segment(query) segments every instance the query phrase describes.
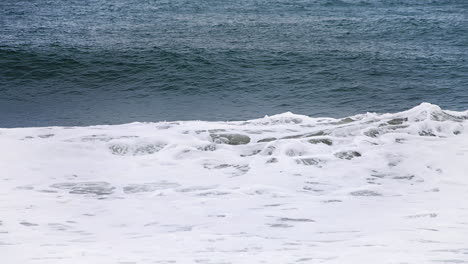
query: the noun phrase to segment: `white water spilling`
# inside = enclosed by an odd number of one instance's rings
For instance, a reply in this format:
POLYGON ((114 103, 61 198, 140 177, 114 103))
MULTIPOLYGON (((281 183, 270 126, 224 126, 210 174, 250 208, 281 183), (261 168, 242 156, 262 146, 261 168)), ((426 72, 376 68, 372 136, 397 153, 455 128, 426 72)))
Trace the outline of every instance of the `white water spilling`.
POLYGON ((0 129, 0 252, 2 263, 361 263, 468 263, 468 112, 443 111, 438 106, 425 103, 407 111, 393 114, 363 114, 343 119, 315 118, 287 113, 254 120, 235 122, 198 122, 134 123, 122 125, 83 127, 56 127, 0 129))

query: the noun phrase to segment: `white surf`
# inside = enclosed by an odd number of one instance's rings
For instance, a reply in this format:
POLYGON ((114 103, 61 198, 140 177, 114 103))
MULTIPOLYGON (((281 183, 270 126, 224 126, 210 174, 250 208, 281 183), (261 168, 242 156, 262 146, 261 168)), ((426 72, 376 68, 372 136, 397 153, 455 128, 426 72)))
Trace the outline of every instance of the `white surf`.
POLYGON ((148 123, 84 127, 55 127, 0 129, 0 248, 2 263, 430 263, 463 263, 468 261, 468 112, 445 111, 434 105, 424 103, 408 111, 392 114, 369 113, 341 119, 315 118, 287 113, 254 120, 234 122, 211 122, 195 121, 148 123))

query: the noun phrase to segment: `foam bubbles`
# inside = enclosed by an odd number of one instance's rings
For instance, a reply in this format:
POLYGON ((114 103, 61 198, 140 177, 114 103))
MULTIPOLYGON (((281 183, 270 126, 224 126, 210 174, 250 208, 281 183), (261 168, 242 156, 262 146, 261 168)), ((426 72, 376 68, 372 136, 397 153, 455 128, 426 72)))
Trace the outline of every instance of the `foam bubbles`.
POLYGON ((466 244, 468 210, 462 201, 468 200, 468 134, 465 128, 468 123, 468 112, 445 111, 434 105, 425 103, 407 111, 391 114, 368 113, 341 119, 315 118, 287 113, 248 121, 226 122, 185 121, 168 123, 135 123, 113 126, 0 129, 0 143, 4 150, 0 155, 0 249, 6 249, 2 258, 11 263, 50 263, 50 259, 60 259, 60 263, 74 263, 79 259, 87 263, 117 262, 123 259, 135 262, 163 261, 220 263, 224 262, 243 263, 290 263, 311 255, 325 263, 371 263, 377 258, 383 263, 423 263, 446 259, 462 259, 466 257, 459 248, 466 244))

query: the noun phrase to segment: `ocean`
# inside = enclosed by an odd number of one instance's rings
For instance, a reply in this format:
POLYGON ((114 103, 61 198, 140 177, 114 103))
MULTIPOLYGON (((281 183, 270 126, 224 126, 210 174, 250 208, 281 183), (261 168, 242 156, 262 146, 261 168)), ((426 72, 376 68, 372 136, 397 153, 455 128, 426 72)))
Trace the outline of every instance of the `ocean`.
POLYGON ((78 1, 40 0, 18 1, 0 0, 0 147, 0 254, 2 263, 47 264, 95 264, 200 263, 204 264, 299 263, 349 264, 468 263, 468 45, 468 0, 261 0, 219 1, 86 0, 78 1))
POLYGON ((97 1, 6 1, 0 2, 0 127, 26 127, 30 126, 118 124, 139 121, 213 120, 218 121, 246 120, 289 111, 316 117, 340 117, 369 112, 394 112, 406 110, 423 102, 435 103, 445 109, 468 110, 468 16, 468 2, 464 0, 320 0, 298 1, 281 0, 263 1, 246 0, 238 1, 97 1))

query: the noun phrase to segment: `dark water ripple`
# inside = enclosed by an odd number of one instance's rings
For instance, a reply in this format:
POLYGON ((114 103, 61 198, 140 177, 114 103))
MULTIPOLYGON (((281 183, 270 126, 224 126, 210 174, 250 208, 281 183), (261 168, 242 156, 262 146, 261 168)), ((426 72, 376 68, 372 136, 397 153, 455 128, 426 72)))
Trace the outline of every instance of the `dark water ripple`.
POLYGON ((288 111, 310 115, 342 116, 371 111, 400 111, 426 101, 454 110, 468 110, 468 2, 463 0, 438 0, 428 1, 406 0, 344 0, 288 1, 284 0, 262 1, 246 0, 233 3, 228 1, 111 1, 14 1, 0 1, 0 127, 59 125, 82 125, 139 121, 180 120, 200 119, 207 120, 240 120, 288 111))

